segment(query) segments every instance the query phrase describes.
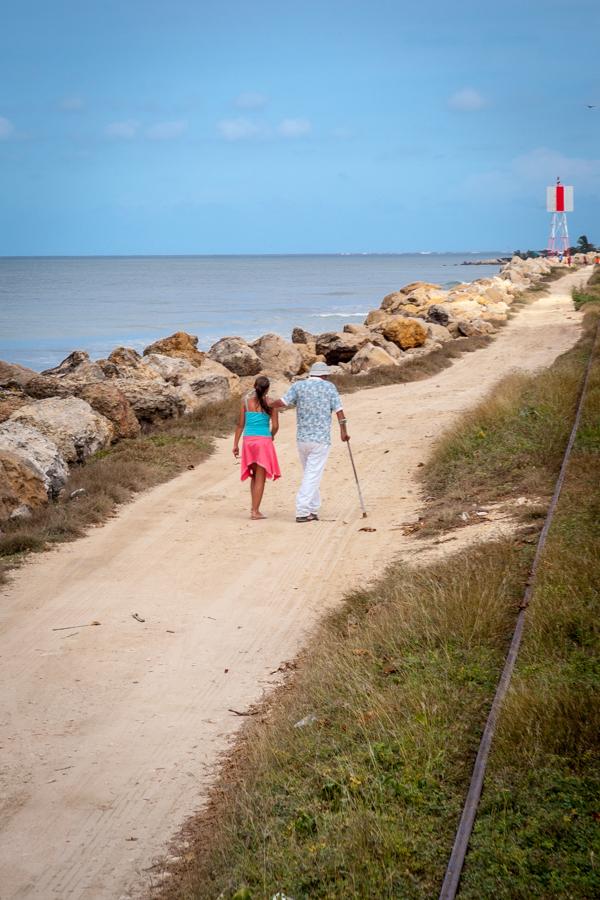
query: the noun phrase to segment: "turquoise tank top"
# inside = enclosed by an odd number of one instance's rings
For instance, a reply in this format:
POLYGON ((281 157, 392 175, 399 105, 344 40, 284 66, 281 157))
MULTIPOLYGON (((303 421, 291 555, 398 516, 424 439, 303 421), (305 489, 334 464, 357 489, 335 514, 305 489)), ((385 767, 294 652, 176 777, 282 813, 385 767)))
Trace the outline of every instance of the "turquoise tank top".
POLYGON ((245 426, 243 435, 247 437, 252 436, 256 436, 271 437, 270 424, 270 418, 265 412, 255 412, 246 410, 245 417, 245 426))
POLYGON ((263 411, 256 412, 248 410, 248 401, 251 397, 255 397, 254 391, 244 397, 245 417, 245 424, 243 436, 251 437, 252 436, 271 437, 270 422, 270 418, 268 414, 263 411))

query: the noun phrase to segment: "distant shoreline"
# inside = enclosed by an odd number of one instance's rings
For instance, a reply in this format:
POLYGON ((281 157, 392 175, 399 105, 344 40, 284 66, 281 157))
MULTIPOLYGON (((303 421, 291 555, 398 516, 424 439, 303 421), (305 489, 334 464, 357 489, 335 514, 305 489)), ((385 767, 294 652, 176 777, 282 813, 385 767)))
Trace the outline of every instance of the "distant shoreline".
POLYGON ((506 257, 488 258, 481 260, 464 260, 460 265, 467 266, 494 265, 499 265, 501 266, 509 262, 510 262, 511 257, 510 256, 506 257))

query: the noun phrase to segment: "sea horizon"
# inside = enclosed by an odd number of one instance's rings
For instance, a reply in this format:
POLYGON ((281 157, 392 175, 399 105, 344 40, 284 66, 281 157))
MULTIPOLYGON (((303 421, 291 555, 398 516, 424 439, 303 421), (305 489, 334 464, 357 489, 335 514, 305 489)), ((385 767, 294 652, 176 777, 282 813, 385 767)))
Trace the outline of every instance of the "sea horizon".
POLYGON ((503 250, 462 250, 381 251, 338 251, 316 252, 304 251, 249 253, 195 253, 173 252, 147 253, 102 253, 80 254, 20 254, 6 255, 0 254, 0 260, 21 259, 76 259, 165 258, 231 258, 312 257, 365 256, 386 257, 419 256, 450 256, 459 255, 501 257, 511 255, 515 251, 503 250))

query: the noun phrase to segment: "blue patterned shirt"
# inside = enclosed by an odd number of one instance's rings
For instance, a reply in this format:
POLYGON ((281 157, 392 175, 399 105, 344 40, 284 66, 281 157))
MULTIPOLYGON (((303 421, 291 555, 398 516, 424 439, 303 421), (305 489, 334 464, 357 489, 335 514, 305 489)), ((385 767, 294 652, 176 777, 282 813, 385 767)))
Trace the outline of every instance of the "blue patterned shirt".
POLYGON ((286 406, 297 406, 297 442, 316 442, 330 445, 331 416, 342 409, 341 399, 335 386, 331 383, 317 377, 311 377, 294 383, 281 399, 286 406))

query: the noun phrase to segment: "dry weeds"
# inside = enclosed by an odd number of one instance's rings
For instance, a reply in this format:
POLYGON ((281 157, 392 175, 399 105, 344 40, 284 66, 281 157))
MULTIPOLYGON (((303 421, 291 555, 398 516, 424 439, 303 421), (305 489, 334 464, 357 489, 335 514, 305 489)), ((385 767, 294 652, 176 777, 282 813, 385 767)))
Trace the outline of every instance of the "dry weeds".
MULTIPOLYGON (((433 454, 421 472, 425 495, 433 498, 422 512, 424 523, 420 533, 425 536, 463 525, 461 514, 475 510, 492 500, 511 503, 520 496, 537 497, 543 510, 552 492, 576 408, 583 364, 590 352, 599 312, 590 307, 584 319, 583 335, 576 347, 559 358, 553 366, 535 375, 513 374, 502 380, 490 394, 437 442, 433 454)), ((518 512, 521 519, 535 517, 535 510, 524 505, 518 512)))

